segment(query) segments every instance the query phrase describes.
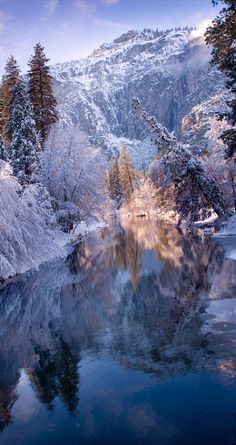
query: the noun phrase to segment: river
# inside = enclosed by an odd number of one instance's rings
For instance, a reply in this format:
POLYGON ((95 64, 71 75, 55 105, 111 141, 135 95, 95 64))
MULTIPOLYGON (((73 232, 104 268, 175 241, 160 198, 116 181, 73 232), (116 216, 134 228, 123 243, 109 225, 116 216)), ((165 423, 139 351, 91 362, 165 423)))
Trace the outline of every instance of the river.
POLYGON ((58 260, 42 265, 38 271, 31 271, 5 282, 0 289, 0 445, 112 445, 154 444, 159 445, 223 445, 236 444, 236 261, 226 258, 222 244, 200 232, 181 231, 171 225, 141 218, 136 220, 112 221, 109 226, 91 234, 87 239, 79 243, 65 260, 58 260))

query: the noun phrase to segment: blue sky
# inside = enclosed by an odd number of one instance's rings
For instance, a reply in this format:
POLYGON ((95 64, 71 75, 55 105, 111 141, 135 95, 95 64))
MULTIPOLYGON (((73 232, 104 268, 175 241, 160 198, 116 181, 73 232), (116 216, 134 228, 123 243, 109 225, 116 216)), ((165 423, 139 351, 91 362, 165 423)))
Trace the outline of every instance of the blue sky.
POLYGON ((84 57, 88 55, 103 42, 108 42, 130 29, 141 29, 145 27, 164 29, 177 26, 195 25, 200 26, 207 21, 214 18, 220 8, 212 7, 211 0, 0 0, 0 70, 1 74, 7 57, 12 54, 16 57, 24 72, 34 44, 40 41, 45 47, 46 53, 53 63, 84 57))

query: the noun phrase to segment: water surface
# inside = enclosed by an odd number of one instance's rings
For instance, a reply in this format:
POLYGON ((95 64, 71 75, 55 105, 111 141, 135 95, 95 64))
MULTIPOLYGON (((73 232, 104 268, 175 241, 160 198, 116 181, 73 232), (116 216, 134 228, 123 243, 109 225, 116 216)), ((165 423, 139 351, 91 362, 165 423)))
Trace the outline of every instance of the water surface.
POLYGON ((39 271, 32 271, 8 281, 0 289, 0 443, 6 445, 54 445, 123 444, 223 445, 236 444, 236 262, 226 258, 222 245, 198 232, 182 232, 171 225, 141 219, 134 221, 114 221, 106 228, 94 233, 77 246, 65 261, 56 261, 41 266, 39 271))

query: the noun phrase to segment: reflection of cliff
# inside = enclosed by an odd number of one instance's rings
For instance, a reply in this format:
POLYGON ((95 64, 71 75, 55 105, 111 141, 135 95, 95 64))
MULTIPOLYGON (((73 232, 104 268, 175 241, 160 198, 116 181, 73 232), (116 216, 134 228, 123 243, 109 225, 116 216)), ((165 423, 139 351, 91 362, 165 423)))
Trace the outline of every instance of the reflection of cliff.
POLYGON ((122 304, 111 327, 112 331, 111 349, 115 350, 120 361, 127 366, 161 374, 177 373, 181 369, 186 369, 199 366, 200 364, 199 360, 200 356, 202 365, 204 352, 201 348, 203 340, 200 330, 200 320, 198 311, 201 306, 200 301, 193 300, 186 302, 184 298, 174 297, 163 294, 155 275, 151 274, 141 279, 137 288, 134 290, 129 282, 125 288, 122 300, 122 304))
MULTIPOLYGON (((90 353, 112 356, 126 366, 137 368, 160 375, 175 373, 181 370, 203 366, 209 358, 206 347, 207 337, 201 331, 201 318, 200 313, 221 269, 223 258, 221 249, 210 239, 205 239, 198 233, 182 233, 172 226, 144 220, 128 222, 121 227, 117 222, 90 237, 76 248, 63 264, 59 262, 42 266, 38 272, 30 272, 2 286, 0 301, 0 331, 1 353, 0 370, 2 377, 0 383, 0 414, 5 426, 10 420, 10 408, 15 399, 14 388, 19 378, 18 369, 25 368, 38 399, 51 408, 56 397, 61 399, 70 413, 75 412, 78 402, 79 379, 78 364, 80 357, 90 353)), ((222 270, 227 271, 226 261, 222 270)))

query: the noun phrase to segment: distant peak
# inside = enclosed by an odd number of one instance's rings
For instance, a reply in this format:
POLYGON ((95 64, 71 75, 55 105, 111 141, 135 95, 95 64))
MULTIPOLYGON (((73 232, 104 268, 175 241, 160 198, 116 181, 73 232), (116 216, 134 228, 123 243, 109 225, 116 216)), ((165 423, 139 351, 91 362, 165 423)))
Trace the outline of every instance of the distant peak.
POLYGON ((167 34, 184 33, 184 34, 188 33, 189 35, 193 32, 195 28, 191 27, 185 27, 183 28, 179 27, 177 28, 173 28, 164 30, 160 30, 156 29, 156 30, 149 28, 145 28, 142 30, 138 30, 132 29, 124 33, 113 41, 112 43, 103 43, 99 48, 95 49, 91 55, 92 57, 97 56, 107 50, 121 46, 126 43, 131 41, 144 41, 157 39, 157 38, 167 34))
POLYGON ((129 30, 128 32, 124 33, 119 37, 114 40, 113 43, 122 43, 132 39, 139 35, 141 32, 137 30, 129 30))

